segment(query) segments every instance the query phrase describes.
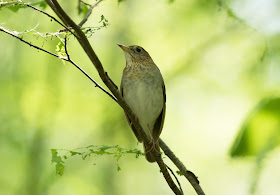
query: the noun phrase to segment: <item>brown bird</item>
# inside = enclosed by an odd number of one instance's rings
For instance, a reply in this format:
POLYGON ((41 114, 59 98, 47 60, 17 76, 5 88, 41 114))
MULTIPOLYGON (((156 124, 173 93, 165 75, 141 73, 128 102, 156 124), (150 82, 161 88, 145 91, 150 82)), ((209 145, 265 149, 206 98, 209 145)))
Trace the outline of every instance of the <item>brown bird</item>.
MULTIPOLYGON (((166 106, 166 102, 165 87, 163 79, 159 69, 153 61, 149 54, 142 47, 134 45, 130 46, 126 46, 119 44, 117 45, 124 51, 126 60, 126 65, 123 72, 120 89, 123 97, 134 113, 137 119, 142 127, 150 142, 152 142, 152 147, 144 144, 145 155, 147 160, 150 162, 155 162, 156 160, 150 151, 156 149, 159 153, 160 149, 158 140, 162 130, 164 122, 166 106)), ((143 142, 141 137, 131 122, 128 116, 126 116, 129 123, 133 131, 139 142, 143 142)))

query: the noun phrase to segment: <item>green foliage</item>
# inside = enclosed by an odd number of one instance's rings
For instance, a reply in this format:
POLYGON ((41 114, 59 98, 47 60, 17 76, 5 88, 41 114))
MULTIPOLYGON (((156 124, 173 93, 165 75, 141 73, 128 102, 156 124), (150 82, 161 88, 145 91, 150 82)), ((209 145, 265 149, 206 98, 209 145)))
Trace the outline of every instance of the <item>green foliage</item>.
POLYGON ((177 170, 176 172, 179 176, 183 176, 183 173, 181 171, 177 170))
POLYGON ((56 174, 58 174, 62 176, 64 171, 64 167, 62 159, 59 155, 58 157, 58 153, 56 149, 51 149, 52 158, 51 162, 54 163, 56 163, 56 174))
POLYGON ((62 149, 51 149, 52 158, 51 161, 52 163, 56 163, 56 174, 63 175, 65 166, 62 157, 65 161, 66 160, 73 156, 79 155, 84 160, 89 157, 94 156, 100 156, 107 155, 112 156, 115 158, 117 166, 117 171, 120 171, 121 169, 118 162, 121 158, 127 154, 131 154, 136 156, 134 157, 138 158, 141 154, 143 157, 144 153, 143 154, 140 150, 134 149, 128 149, 122 148, 116 145, 100 145, 98 146, 94 145, 90 145, 90 146, 78 148, 73 150, 62 150, 67 152, 64 155, 60 156, 58 155, 58 151, 62 149))
MULTIPOLYGON (((26 4, 20 1, 13 1, 9 2, 0 2, 0 8, 3 7, 4 7, 14 12, 16 12, 20 9, 25 8, 27 8, 26 4)), ((47 6, 47 4, 45 0, 41 0, 43 1, 39 1, 32 3, 27 3, 30 5, 34 6, 38 5, 41 9, 45 9, 47 6)))
POLYGON ((253 110, 243 124, 236 139, 235 140, 229 154, 233 157, 250 156, 262 157, 263 156, 280 144, 280 97, 274 97, 272 98, 266 98, 260 101, 259 103, 253 110))
POLYGON ((107 19, 106 19, 104 15, 101 15, 101 18, 99 22, 100 23, 104 24, 103 25, 102 27, 107 27, 109 24, 107 19))
POLYGON ((105 17, 104 15, 101 15, 101 18, 99 22, 100 23, 102 24, 100 26, 92 27, 82 27, 81 29, 85 34, 88 38, 92 36, 95 32, 96 31, 101 29, 105 27, 107 28, 109 26, 109 22, 105 17))
POLYGON ((64 56, 66 55, 65 50, 65 43, 62 41, 58 42, 58 44, 56 46, 56 51, 58 55, 63 57, 64 56))

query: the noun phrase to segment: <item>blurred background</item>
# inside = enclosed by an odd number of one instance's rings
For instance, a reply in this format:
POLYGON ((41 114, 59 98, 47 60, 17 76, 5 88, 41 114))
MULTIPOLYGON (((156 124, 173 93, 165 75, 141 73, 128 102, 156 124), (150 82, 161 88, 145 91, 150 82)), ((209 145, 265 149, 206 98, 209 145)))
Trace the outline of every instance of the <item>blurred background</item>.
MULTIPOLYGON (((95 8, 85 27, 100 26, 101 14, 108 20, 109 25, 94 32, 90 39, 94 49, 113 81, 119 85, 125 63, 124 54, 116 44, 133 45, 140 45, 148 51, 160 69, 164 78, 167 92, 167 110, 165 124, 161 137, 186 166, 190 170, 196 174, 206 194, 225 195, 237 195, 257 194, 274 195, 279 193, 280 169, 279 137, 280 111, 279 101, 280 67, 279 61, 280 51, 280 5, 278 0, 230 0, 226 1, 210 0, 174 0, 110 1, 104 0, 95 8)), ((125 148, 142 148, 129 128, 122 110, 117 104, 93 84, 72 65, 37 50, 0 31, 0 180, 0 194, 47 195, 85 195, 172 194, 156 164, 147 163, 144 157, 136 158, 132 155, 126 155, 118 161, 122 171, 117 171, 116 161, 112 156, 91 157, 84 160, 78 155, 65 160, 64 176, 56 175, 55 164, 51 162, 51 148, 69 150, 90 145, 118 145, 125 148)), ((58 31, 62 28, 49 18, 28 8, 16 10, 4 7, 0 11, 0 25, 8 29, 21 32, 35 28, 41 33, 58 31)), ((103 86, 94 67, 74 38, 70 37, 68 44, 69 52, 73 60, 103 86)), ((23 38, 55 53, 59 39, 43 38, 37 35, 25 33, 23 38)), ((77 23, 83 18, 77 11, 78 1, 60 0, 61 4, 77 23)), ((178 176, 185 194, 197 194, 185 178, 178 176)), ((171 162, 165 157, 166 164, 176 171, 171 162)), ((48 6, 44 11, 55 15, 48 6)))

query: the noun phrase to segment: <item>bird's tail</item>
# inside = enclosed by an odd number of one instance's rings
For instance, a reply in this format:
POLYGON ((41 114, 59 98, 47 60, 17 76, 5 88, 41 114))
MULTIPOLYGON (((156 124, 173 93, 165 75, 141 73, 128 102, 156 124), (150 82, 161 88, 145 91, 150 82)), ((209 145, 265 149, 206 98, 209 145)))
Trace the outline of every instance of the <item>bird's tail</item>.
POLYGON ((142 144, 144 145, 145 156, 147 160, 147 161, 151 162, 151 163, 156 161, 155 157, 154 156, 151 152, 153 149, 158 150, 156 151, 160 152, 160 148, 159 143, 157 140, 154 145, 154 148, 151 149, 151 144, 149 145, 142 144))

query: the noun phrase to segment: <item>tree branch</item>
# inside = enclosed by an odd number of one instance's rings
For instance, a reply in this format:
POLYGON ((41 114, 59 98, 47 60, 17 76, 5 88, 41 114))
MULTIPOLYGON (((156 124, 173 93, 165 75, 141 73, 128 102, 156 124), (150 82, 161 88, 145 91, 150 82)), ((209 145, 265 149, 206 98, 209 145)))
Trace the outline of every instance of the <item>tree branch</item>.
POLYGON ((54 4, 51 0, 45 0, 47 3, 52 9, 56 14, 62 21, 66 26, 71 26, 66 22, 68 21, 63 18, 65 17, 62 17, 60 12, 59 12, 54 4))
MULTIPOLYGON (((97 6, 102 0, 98 0, 98 1, 94 3, 91 5, 90 4, 90 8, 87 13, 83 19, 78 25, 80 27, 84 26, 83 25, 88 19, 92 12, 93 8, 97 6)), ((81 1, 84 3, 86 2, 81 1)))
POLYGON ((160 146, 164 152, 177 167, 180 171, 188 180, 191 184, 197 193, 199 195, 205 195, 202 189, 199 184, 199 182, 196 176, 190 171, 188 171, 184 165, 175 155, 165 143, 164 143, 162 139, 159 139, 159 142, 160 146))

